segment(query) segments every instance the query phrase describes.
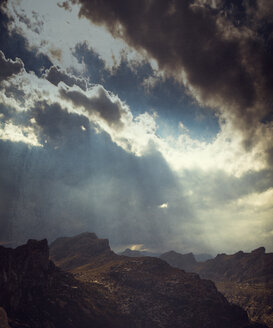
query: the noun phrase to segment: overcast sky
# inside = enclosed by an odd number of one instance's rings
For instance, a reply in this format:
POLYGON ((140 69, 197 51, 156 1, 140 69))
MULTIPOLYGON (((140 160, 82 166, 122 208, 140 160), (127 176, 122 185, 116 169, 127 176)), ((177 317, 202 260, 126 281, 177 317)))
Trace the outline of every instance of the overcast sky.
POLYGON ((86 231, 96 232, 99 237, 109 238, 111 246, 115 249, 130 247, 159 252, 172 249, 182 252, 231 253, 240 250, 249 251, 262 245, 269 251, 273 251, 273 4, 266 0, 131 0, 70 0, 64 2, 52 0, 1 0, 0 32, 0 243, 22 244, 29 238, 47 238, 51 241, 60 236, 67 236, 86 231))

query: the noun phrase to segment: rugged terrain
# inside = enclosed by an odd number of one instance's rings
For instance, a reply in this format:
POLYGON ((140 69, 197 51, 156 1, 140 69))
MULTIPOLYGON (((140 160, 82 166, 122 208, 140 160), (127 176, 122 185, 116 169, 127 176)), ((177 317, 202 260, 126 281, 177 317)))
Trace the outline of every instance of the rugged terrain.
POLYGON ((201 277, 213 280, 219 290, 226 296, 228 300, 243 307, 248 313, 249 317, 256 321, 267 323, 268 327, 273 328, 273 253, 266 253, 263 246, 249 253, 239 252, 232 255, 221 254, 217 255, 214 259, 198 264, 194 271, 199 273, 201 277))
POLYGON ((265 254, 265 248, 261 247, 249 253, 245 253, 240 251, 232 255, 220 254, 214 258, 202 263, 194 262, 190 254, 180 254, 172 251, 162 255, 161 258, 171 265, 185 270, 191 272, 196 272, 202 277, 214 281, 219 291, 224 294, 227 299, 231 302, 239 305, 245 309, 252 320, 266 323, 268 327, 273 328, 273 253, 265 254))
MULTIPOLYGON (((57 268, 52 261, 49 260, 49 248, 46 240, 39 241, 29 240, 27 244, 13 249, 0 246, 0 307, 4 308, 8 316, 10 328, 63 328, 112 327, 126 327, 126 318, 120 318, 115 303, 108 299, 104 289, 85 284, 75 279, 72 274, 63 271, 57 268)), ((1 314, 4 319, 5 312, 1 311, 1 314)))
POLYGON ((198 275, 193 273, 187 273, 181 270, 173 268, 165 262, 159 259, 151 257, 134 257, 118 256, 111 251, 107 242, 105 242, 105 248, 95 247, 96 242, 101 245, 101 241, 93 234, 86 233, 78 236, 64 239, 57 239, 50 247, 51 257, 59 267, 69 269, 79 280, 91 285, 105 288, 109 296, 117 305, 119 311, 130 318, 131 327, 192 327, 196 328, 215 327, 251 327, 245 312, 237 306, 229 304, 225 298, 219 293, 211 281, 200 279, 198 275), (81 257, 77 263, 70 259, 81 257), (94 253, 93 246, 96 250, 94 253))
POLYGON ((0 247, 0 307, 1 325, 5 328, 106 328, 167 328, 171 327, 190 328, 244 328, 265 327, 257 324, 250 323, 245 311, 235 305, 231 305, 222 294, 218 292, 212 281, 200 279, 196 273, 188 273, 172 267, 158 258, 146 257, 134 258, 119 256, 112 252, 107 239, 98 239, 95 234, 85 233, 75 237, 57 239, 51 246, 51 259, 55 260, 57 264, 71 272, 66 272, 56 266, 49 258, 49 248, 46 240, 39 241, 29 240, 27 244, 20 246, 15 249, 0 247))

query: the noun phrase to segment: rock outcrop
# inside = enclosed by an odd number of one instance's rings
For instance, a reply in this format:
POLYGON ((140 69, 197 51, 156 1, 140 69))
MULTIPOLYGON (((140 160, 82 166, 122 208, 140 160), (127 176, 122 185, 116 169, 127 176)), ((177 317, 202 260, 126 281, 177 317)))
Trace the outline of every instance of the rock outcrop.
POLYGON ((75 279, 72 274, 64 272, 57 268, 52 261, 49 260, 49 248, 46 240, 39 241, 29 240, 27 244, 19 247, 15 249, 0 247, 0 307, 4 308, 7 313, 11 328, 77 328, 102 327, 124 327, 123 318, 119 317, 115 303, 105 297, 105 293, 103 289, 84 284, 75 279))
POLYGON ((90 266, 97 263, 97 261, 103 262, 108 259, 117 256, 110 248, 108 239, 100 239, 93 233, 86 232, 79 235, 71 237, 64 237, 56 239, 50 246, 50 257, 54 263, 60 267, 64 270, 71 271, 75 268, 79 269, 78 268, 87 264, 90 266))

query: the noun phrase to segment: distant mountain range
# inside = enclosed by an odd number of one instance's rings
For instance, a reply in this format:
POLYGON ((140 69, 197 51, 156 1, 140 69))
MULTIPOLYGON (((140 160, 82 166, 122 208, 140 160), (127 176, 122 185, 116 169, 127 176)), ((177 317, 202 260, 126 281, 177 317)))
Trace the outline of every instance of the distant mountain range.
MULTIPOLYGON (((132 250, 128 248, 121 252, 117 254, 131 257, 141 257, 146 256, 159 257, 162 255, 159 253, 157 253, 146 251, 132 250)), ((209 254, 204 253, 202 254, 193 254, 194 257, 197 262, 201 262, 214 258, 209 254)))
POLYGON ((196 273, 189 273, 171 266, 161 259, 153 257, 137 257, 119 256, 111 250, 107 239, 100 239, 93 233, 84 233, 74 237, 59 238, 48 247, 46 240, 39 241, 31 240, 25 245, 12 249, 0 246, 0 314, 4 327, 19 328, 111 328, 176 328, 180 327, 197 328, 261 328, 267 326, 256 323, 250 322, 245 311, 237 305, 230 304, 222 294, 218 292, 213 283, 209 280, 200 279, 196 273), (7 312, 8 324, 4 316, 7 312))

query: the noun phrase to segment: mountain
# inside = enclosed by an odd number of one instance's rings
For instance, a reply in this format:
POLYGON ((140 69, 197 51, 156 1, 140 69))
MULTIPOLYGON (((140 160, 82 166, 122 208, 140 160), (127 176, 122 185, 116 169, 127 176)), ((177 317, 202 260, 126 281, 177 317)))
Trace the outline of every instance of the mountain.
POLYGON ((194 254, 194 256, 197 262, 203 262, 213 258, 214 257, 210 254, 206 253, 201 253, 199 254, 194 254))
POLYGON ((8 320, 6 312, 1 306, 0 308, 0 328, 10 328, 9 323, 8 325, 8 320))
POLYGON ((67 267, 67 263, 73 263, 69 269, 78 280, 93 286, 103 287, 108 298, 115 302, 118 312, 128 317, 130 322, 129 327, 145 327, 149 328, 170 327, 188 327, 201 328, 225 327, 229 328, 236 327, 265 327, 249 323, 246 313, 240 307, 230 304, 223 295, 218 292, 212 281, 200 279, 197 274, 187 272, 172 267, 160 259, 152 257, 129 257, 116 255, 109 249, 105 241, 105 247, 97 251, 97 245, 101 245, 101 240, 90 234, 84 234, 74 237, 59 239, 50 246, 51 259, 57 259, 56 264, 63 268, 67 267), (79 255, 81 259, 77 267, 75 260, 79 255), (79 254, 80 250, 84 255, 79 254))
POLYGON ((144 257, 146 256, 159 257, 160 254, 146 251, 144 251, 132 250, 128 248, 123 251, 124 252, 119 253, 119 255, 121 255, 131 257, 144 257))
POLYGON ((200 275, 210 279, 218 281, 225 280, 236 282, 263 283, 268 283, 273 281, 273 253, 266 254, 264 246, 254 250, 250 253, 245 253, 240 251, 232 255, 218 254, 215 258, 198 265, 198 269, 197 270, 200 275))
POLYGON ((213 259, 198 264, 193 271, 197 272, 202 277, 214 281, 219 291, 223 293, 227 298, 231 302, 239 305, 247 311, 250 318, 254 320, 266 323, 268 327, 273 328, 273 253, 265 253, 265 247, 260 247, 249 253, 245 253, 240 251, 232 255, 220 254, 213 259))
POLYGON ((249 322, 246 312, 239 307, 228 302, 211 281, 200 279, 198 275, 173 268, 158 258, 148 257, 132 258, 123 256, 119 256, 112 252, 107 239, 99 239, 95 234, 85 233, 78 236, 58 239, 50 247, 51 258, 57 258, 60 266, 68 267, 71 272, 66 272, 56 266, 49 258, 49 248, 46 240, 39 241, 31 240, 15 249, 0 247, 0 315, 2 319, 0 323, 4 328, 40 328, 146 328, 192 328, 251 328, 266 327, 257 324, 253 324, 249 322), (7 322, 5 312, 8 318, 7 322))
MULTIPOLYGON (((126 327, 127 324, 125 316, 120 316, 116 308, 116 304, 107 297, 103 288, 85 284, 74 278, 72 274, 62 271, 55 266, 53 262, 49 260, 49 248, 46 240, 39 241, 33 240, 29 240, 26 244, 13 249, 0 246, 0 306, 7 312, 10 328, 88 328, 91 326, 95 328, 111 327, 126 327)), ((5 313, 4 311, 0 311, 0 315, 5 318, 5 313)), ((3 319, 1 323, 4 328, 5 319, 3 319)))
POLYGON ((64 237, 56 239, 50 246, 50 256, 52 260, 55 263, 64 270, 73 271, 73 268, 78 268, 87 264, 90 267, 99 263, 103 263, 109 259, 115 258, 117 256, 110 248, 108 239, 98 239, 95 233, 86 232, 76 236, 70 237, 64 237))
POLYGON ((189 272, 194 271, 194 269, 197 264, 197 263, 193 254, 194 253, 182 254, 178 253, 174 251, 168 251, 170 252, 163 253, 160 257, 161 259, 165 261, 172 266, 175 267, 182 269, 189 272))

